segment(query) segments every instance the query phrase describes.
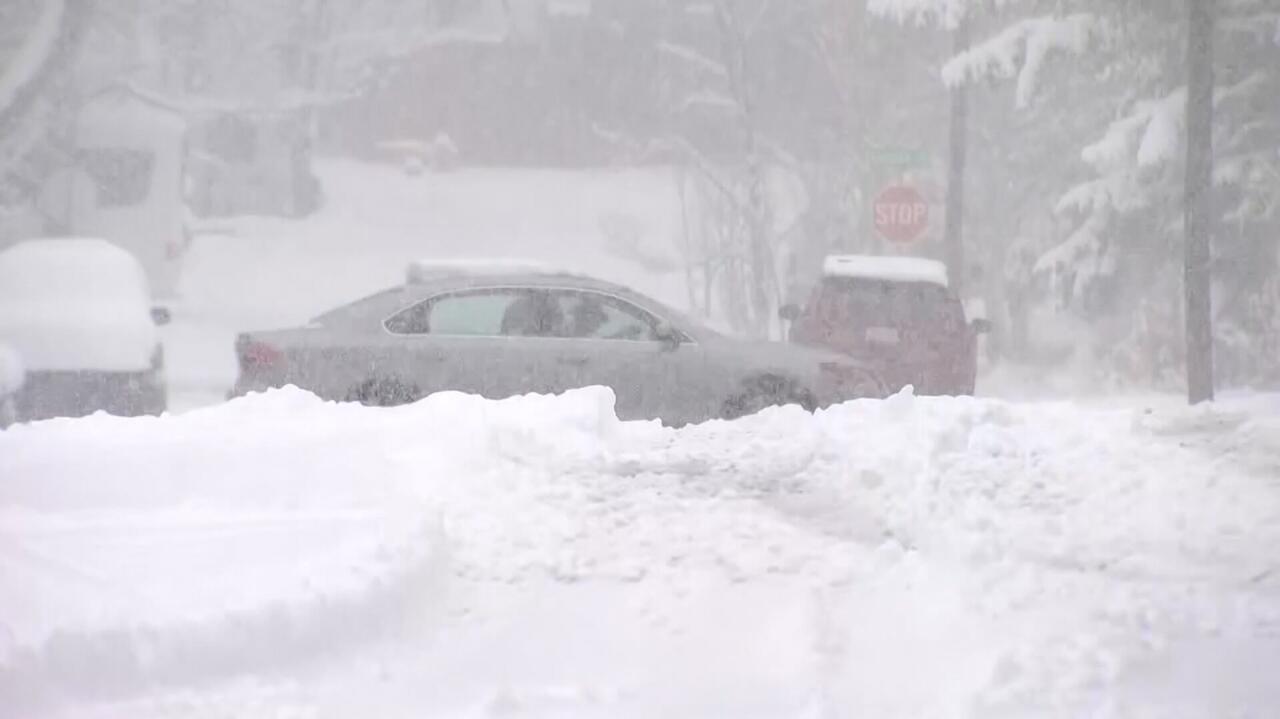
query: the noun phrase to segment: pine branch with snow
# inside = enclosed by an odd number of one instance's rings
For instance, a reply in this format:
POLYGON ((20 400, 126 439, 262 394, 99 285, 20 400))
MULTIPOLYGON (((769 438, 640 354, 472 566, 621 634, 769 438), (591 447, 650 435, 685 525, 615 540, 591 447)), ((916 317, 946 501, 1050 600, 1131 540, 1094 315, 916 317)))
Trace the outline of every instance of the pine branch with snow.
POLYGON ((1065 52, 1079 55, 1088 51, 1091 40, 1099 33, 1100 19, 1089 12, 1060 17, 1050 16, 1030 18, 1016 22, 995 35, 958 54, 943 66, 941 73, 944 83, 951 87, 991 79, 1002 80, 1016 77, 1016 104, 1018 108, 1026 108, 1036 92, 1044 65, 1054 52, 1065 52))

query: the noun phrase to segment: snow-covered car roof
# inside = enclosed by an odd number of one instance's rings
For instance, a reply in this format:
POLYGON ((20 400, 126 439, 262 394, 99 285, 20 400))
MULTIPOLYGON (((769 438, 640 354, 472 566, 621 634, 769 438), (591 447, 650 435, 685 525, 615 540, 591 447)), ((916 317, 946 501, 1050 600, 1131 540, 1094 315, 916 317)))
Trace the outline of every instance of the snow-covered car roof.
POLYGON ((65 238, 45 238, 22 241, 0 252, 0 303, 16 301, 27 302, 56 297, 60 303, 76 297, 99 302, 104 300, 135 303, 144 310, 150 307, 149 289, 145 273, 139 261, 123 248, 99 238, 69 237, 65 238))
POLYGON ((901 282, 927 282, 945 287, 949 285, 947 268, 942 262, 925 258, 901 256, 839 255, 827 256, 822 273, 827 277, 850 277, 901 282))
POLYGON ((140 371, 149 368, 158 337, 151 315, 151 299, 145 272, 137 259, 127 251, 100 238, 51 238, 22 241, 0 252, 0 341, 13 346, 29 371, 91 370, 114 371, 140 371))
POLYGON ((522 259, 459 259, 431 259, 414 261, 409 264, 406 270, 406 280, 408 284, 419 284, 444 278, 495 275, 576 275, 577 273, 539 261, 522 259))

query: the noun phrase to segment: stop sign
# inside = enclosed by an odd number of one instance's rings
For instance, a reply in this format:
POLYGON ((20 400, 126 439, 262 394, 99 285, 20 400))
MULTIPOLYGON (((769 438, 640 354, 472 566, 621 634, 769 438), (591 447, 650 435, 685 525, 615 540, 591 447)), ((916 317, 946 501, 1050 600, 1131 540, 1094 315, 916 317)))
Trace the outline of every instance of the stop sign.
POLYGON ((900 243, 908 243, 917 239, 926 230, 928 219, 928 205, 924 198, 915 188, 903 185, 895 185, 885 188, 873 201, 874 223, 876 230, 888 240, 900 243))

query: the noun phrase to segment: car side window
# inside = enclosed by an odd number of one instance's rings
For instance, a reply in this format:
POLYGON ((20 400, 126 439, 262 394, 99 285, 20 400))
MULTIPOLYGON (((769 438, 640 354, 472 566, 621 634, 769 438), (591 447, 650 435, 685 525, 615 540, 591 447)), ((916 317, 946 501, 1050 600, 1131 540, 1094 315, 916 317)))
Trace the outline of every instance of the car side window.
POLYGON ((462 336, 572 338, 611 340, 656 341, 657 320, 650 313, 628 302, 608 295, 587 291, 528 288, 496 288, 481 290, 470 290, 438 296, 404 309, 387 320, 384 325, 389 332, 400 335, 441 335, 462 336))
POLYGON ((512 308, 527 294, 515 289, 497 289, 459 292, 436 297, 409 307, 388 319, 385 324, 387 330, 393 334, 408 335, 501 336, 508 333, 508 323, 512 308))
POLYGON ((564 336, 574 338, 610 340, 655 341, 657 320, 648 312, 626 301, 607 295, 586 291, 559 292, 559 304, 564 317, 564 336))

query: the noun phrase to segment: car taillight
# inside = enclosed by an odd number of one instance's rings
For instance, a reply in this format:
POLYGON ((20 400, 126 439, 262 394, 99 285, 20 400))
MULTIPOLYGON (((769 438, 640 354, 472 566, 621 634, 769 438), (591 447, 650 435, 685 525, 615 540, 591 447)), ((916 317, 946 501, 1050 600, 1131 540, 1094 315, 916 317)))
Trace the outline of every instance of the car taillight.
POLYGON ((243 340, 237 344, 241 371, 249 371, 270 368, 284 363, 285 355, 281 350, 265 342, 250 340, 243 340))

